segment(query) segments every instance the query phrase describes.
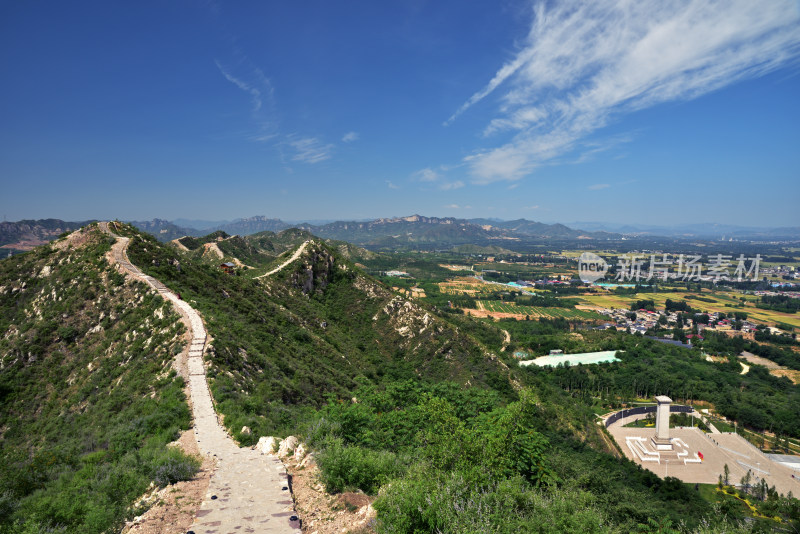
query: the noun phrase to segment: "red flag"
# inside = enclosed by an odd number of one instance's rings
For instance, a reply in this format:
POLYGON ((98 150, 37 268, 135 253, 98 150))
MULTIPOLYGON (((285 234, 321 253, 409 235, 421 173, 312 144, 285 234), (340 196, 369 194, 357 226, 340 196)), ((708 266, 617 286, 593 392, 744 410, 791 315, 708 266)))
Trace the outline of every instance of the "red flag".
POLYGON ((704 458, 704 457, 702 453, 701 452, 697 452, 698 456, 702 461, 704 458))

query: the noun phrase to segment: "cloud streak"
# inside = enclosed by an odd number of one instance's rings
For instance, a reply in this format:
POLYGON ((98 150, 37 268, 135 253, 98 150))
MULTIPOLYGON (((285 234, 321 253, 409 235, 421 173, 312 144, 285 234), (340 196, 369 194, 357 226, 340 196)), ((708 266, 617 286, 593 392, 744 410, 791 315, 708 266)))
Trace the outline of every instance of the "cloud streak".
POLYGON ((434 182, 438 180, 441 175, 437 172, 430 168, 424 168, 419 170, 412 173, 411 178, 416 181, 423 182, 434 182))
POLYGON ((530 30, 518 54, 500 68, 484 87, 475 93, 444 123, 448 124, 500 89, 498 115, 487 123, 483 133, 487 137, 511 133, 511 139, 497 147, 480 150, 464 159, 477 184, 504 180, 518 180, 549 160, 575 149, 580 140, 625 114, 666 102, 688 100, 742 80, 762 76, 797 60, 800 53, 800 16, 797 3, 792 0, 757 2, 750 0, 677 0, 673 2, 612 0, 605 2, 564 2, 551 6, 536 4, 530 30))
POLYGON ((250 95, 253 107, 252 111, 256 112, 260 110, 262 106, 262 90, 266 90, 271 97, 273 90, 270 81, 266 78, 260 70, 256 69, 255 74, 262 88, 258 88, 255 83, 248 82, 231 74, 219 61, 215 61, 216 66, 222 75, 230 82, 243 91, 250 95))
POLYGON ((288 141, 289 145, 295 152, 291 159, 295 161, 312 164, 321 162, 330 159, 334 146, 331 144, 325 144, 318 139, 313 137, 305 137, 307 138, 292 139, 288 141))
MULTIPOLYGON (((282 149, 289 146, 290 160, 308 164, 316 164, 331 158, 335 148, 333 144, 324 142, 317 137, 297 134, 284 134, 279 131, 277 120, 272 117, 275 111, 274 92, 273 85, 260 69, 252 65, 245 57, 239 62, 244 65, 238 69, 246 72, 236 76, 219 61, 215 61, 216 66, 225 79, 250 96, 252 107, 252 120, 256 123, 257 131, 246 136, 249 141, 264 143, 272 143, 282 149)), ((356 141, 359 137, 358 133, 350 131, 343 136, 342 141, 346 143, 356 141)))
POLYGON ((353 131, 346 133, 342 138, 342 142, 348 143, 353 142, 359 139, 360 137, 358 133, 353 131))
POLYGON ((453 190, 458 189, 462 187, 466 184, 459 180, 455 180, 457 181, 450 182, 446 182, 439 185, 439 189, 444 190, 453 190))

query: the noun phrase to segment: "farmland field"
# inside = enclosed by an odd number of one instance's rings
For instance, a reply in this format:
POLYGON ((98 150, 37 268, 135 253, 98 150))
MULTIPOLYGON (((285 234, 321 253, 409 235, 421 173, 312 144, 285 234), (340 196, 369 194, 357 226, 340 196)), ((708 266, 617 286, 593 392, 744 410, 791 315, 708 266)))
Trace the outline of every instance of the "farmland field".
POLYGON ((529 306, 524 306, 498 301, 491 301, 481 300, 478 305, 484 310, 490 312, 518 315, 526 315, 532 318, 549 318, 582 319, 590 320, 595 319, 602 319, 600 315, 590 311, 579 310, 566 308, 529 306))
POLYGON ((461 277, 437 284, 441 293, 449 295, 466 295, 475 297, 491 293, 497 290, 496 287, 471 277, 461 277))
POLYGON ((516 263, 494 263, 480 262, 475 264, 475 271, 494 270, 505 273, 526 272, 533 272, 552 273, 556 270, 561 271, 565 274, 572 272, 576 272, 577 268, 577 264, 573 265, 560 265, 556 267, 551 263, 526 263, 522 262, 516 263))
POLYGON ((729 292, 675 292, 653 293, 646 292, 633 295, 600 294, 596 295, 581 295, 581 304, 597 306, 605 308, 619 308, 628 309, 630 305, 638 300, 653 300, 657 308, 664 309, 666 299, 677 301, 684 300, 693 308, 705 312, 718 312, 731 313, 735 311, 746 312, 751 319, 768 324, 784 323, 800 329, 800 314, 791 314, 756 308, 750 303, 756 298, 749 295, 744 297, 749 301, 744 306, 739 299, 743 295, 729 292))

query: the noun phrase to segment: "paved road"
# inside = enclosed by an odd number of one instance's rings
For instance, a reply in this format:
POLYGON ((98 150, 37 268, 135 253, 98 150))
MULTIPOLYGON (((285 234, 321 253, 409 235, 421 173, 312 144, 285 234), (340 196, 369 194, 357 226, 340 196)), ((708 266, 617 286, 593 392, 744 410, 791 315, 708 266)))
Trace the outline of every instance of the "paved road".
POLYGON ((270 533, 300 533, 300 524, 296 517, 286 472, 281 460, 252 449, 243 449, 237 446, 219 422, 206 379, 203 358, 207 337, 203 322, 198 312, 154 278, 143 273, 129 261, 126 254, 129 238, 116 236, 107 223, 99 223, 102 230, 118 239, 111 249, 114 260, 132 277, 144 281, 170 302, 182 316, 190 329, 191 339, 188 349, 189 386, 192 403, 195 434, 201 453, 216 458, 217 466, 209 484, 209 489, 190 530, 197 534, 270 533))
POLYGON ((283 263, 274 269, 266 273, 254 278, 260 278, 264 277, 269 276, 278 272, 299 258, 299 257, 305 250, 311 241, 309 240, 303 243, 293 254, 292 256, 283 263))

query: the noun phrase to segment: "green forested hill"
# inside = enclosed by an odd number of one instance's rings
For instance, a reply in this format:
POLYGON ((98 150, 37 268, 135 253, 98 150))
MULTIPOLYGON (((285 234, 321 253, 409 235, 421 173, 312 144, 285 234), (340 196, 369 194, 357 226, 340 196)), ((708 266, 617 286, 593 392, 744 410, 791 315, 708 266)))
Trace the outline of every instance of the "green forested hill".
MULTIPOLYGON (((211 338, 207 359, 209 383, 225 424, 243 445, 253 444, 261 435, 299 434, 316 452, 323 482, 329 491, 361 490, 378 497, 378 532, 745 532, 747 527, 730 523, 722 514, 714 522, 702 523, 716 513, 696 490, 673 479, 663 480, 614 454, 584 396, 564 392, 556 378, 517 369, 498 348, 502 339, 497 328, 465 317, 446 314, 397 294, 364 273, 340 253, 342 249, 296 229, 234 242, 238 255, 250 254, 259 269, 236 268, 231 275, 195 252, 205 243, 224 243, 230 238, 220 235, 178 245, 163 244, 127 225, 117 225, 117 231, 131 238, 127 253, 133 263, 171 288, 202 314, 211 338), (305 241, 304 253, 277 273, 263 278, 254 277, 281 264, 305 241)), ((180 346, 180 324, 162 299, 139 284, 127 282, 105 263, 110 240, 92 227, 70 238, 0 263, 0 392, 4 405, 0 421, 0 527, 8 532, 102 532, 134 513, 129 504, 154 480, 162 484, 192 474, 192 462, 163 446, 190 422, 188 409, 169 363, 180 346)))
MULTIPOLYGON (((314 236, 303 230, 292 228, 276 233, 267 231, 245 236, 229 235, 222 231, 217 231, 202 237, 182 237, 172 243, 188 257, 196 260, 201 259, 214 266, 222 261, 237 261, 248 267, 259 268, 269 265, 282 255, 314 236), (209 245, 215 247, 222 255, 208 249, 209 245)), ((327 240, 326 242, 343 257, 352 261, 376 258, 376 254, 346 242, 327 240)))
MULTIPOLYGON (((246 269, 229 276, 213 265, 193 261, 182 251, 160 244, 148 235, 134 233, 128 251, 131 260, 196 306, 206 320, 213 347, 210 373, 213 392, 233 433, 245 442, 257 439, 257 434, 292 431, 305 408, 320 407, 329 394, 344 395, 355 387, 358 376, 377 382, 387 379, 452 380, 460 384, 491 385, 513 397, 506 366, 480 344, 428 310, 398 296, 364 274, 318 238, 300 259, 271 277, 252 279, 246 269), (237 433, 245 424, 255 432, 249 437, 237 433)), ((298 244, 310 236, 300 232, 294 238, 298 244)))
POLYGON ((627 461, 612 455, 590 408, 552 385, 526 374, 516 377, 503 360, 476 339, 496 337, 496 331, 466 318, 439 316, 432 310, 398 296, 353 266, 333 249, 315 238, 299 259, 271 277, 254 280, 246 269, 229 276, 214 266, 183 260, 179 250, 161 245, 148 236, 131 234, 130 259, 177 291, 203 314, 213 340, 209 372, 213 392, 231 433, 244 444, 254 443, 260 435, 297 433, 316 449, 324 483, 330 492, 359 489, 371 494, 386 486, 378 503, 380 532, 665 532, 683 522, 689 530, 707 532, 738 531, 724 520, 709 528, 700 528, 701 520, 713 512, 694 490, 676 480, 665 481, 627 461), (246 424, 253 433, 239 432, 246 424))
POLYGON ((165 447, 189 422, 189 411, 182 392, 182 382, 170 368, 175 353, 181 349, 183 325, 165 302, 141 284, 128 282, 106 263, 105 254, 109 249, 109 239, 93 225, 71 236, 0 262, 0 501, 0 532, 104 532, 120 526, 122 520, 138 512, 128 507, 154 480, 161 485, 194 474, 194 462, 165 447))

